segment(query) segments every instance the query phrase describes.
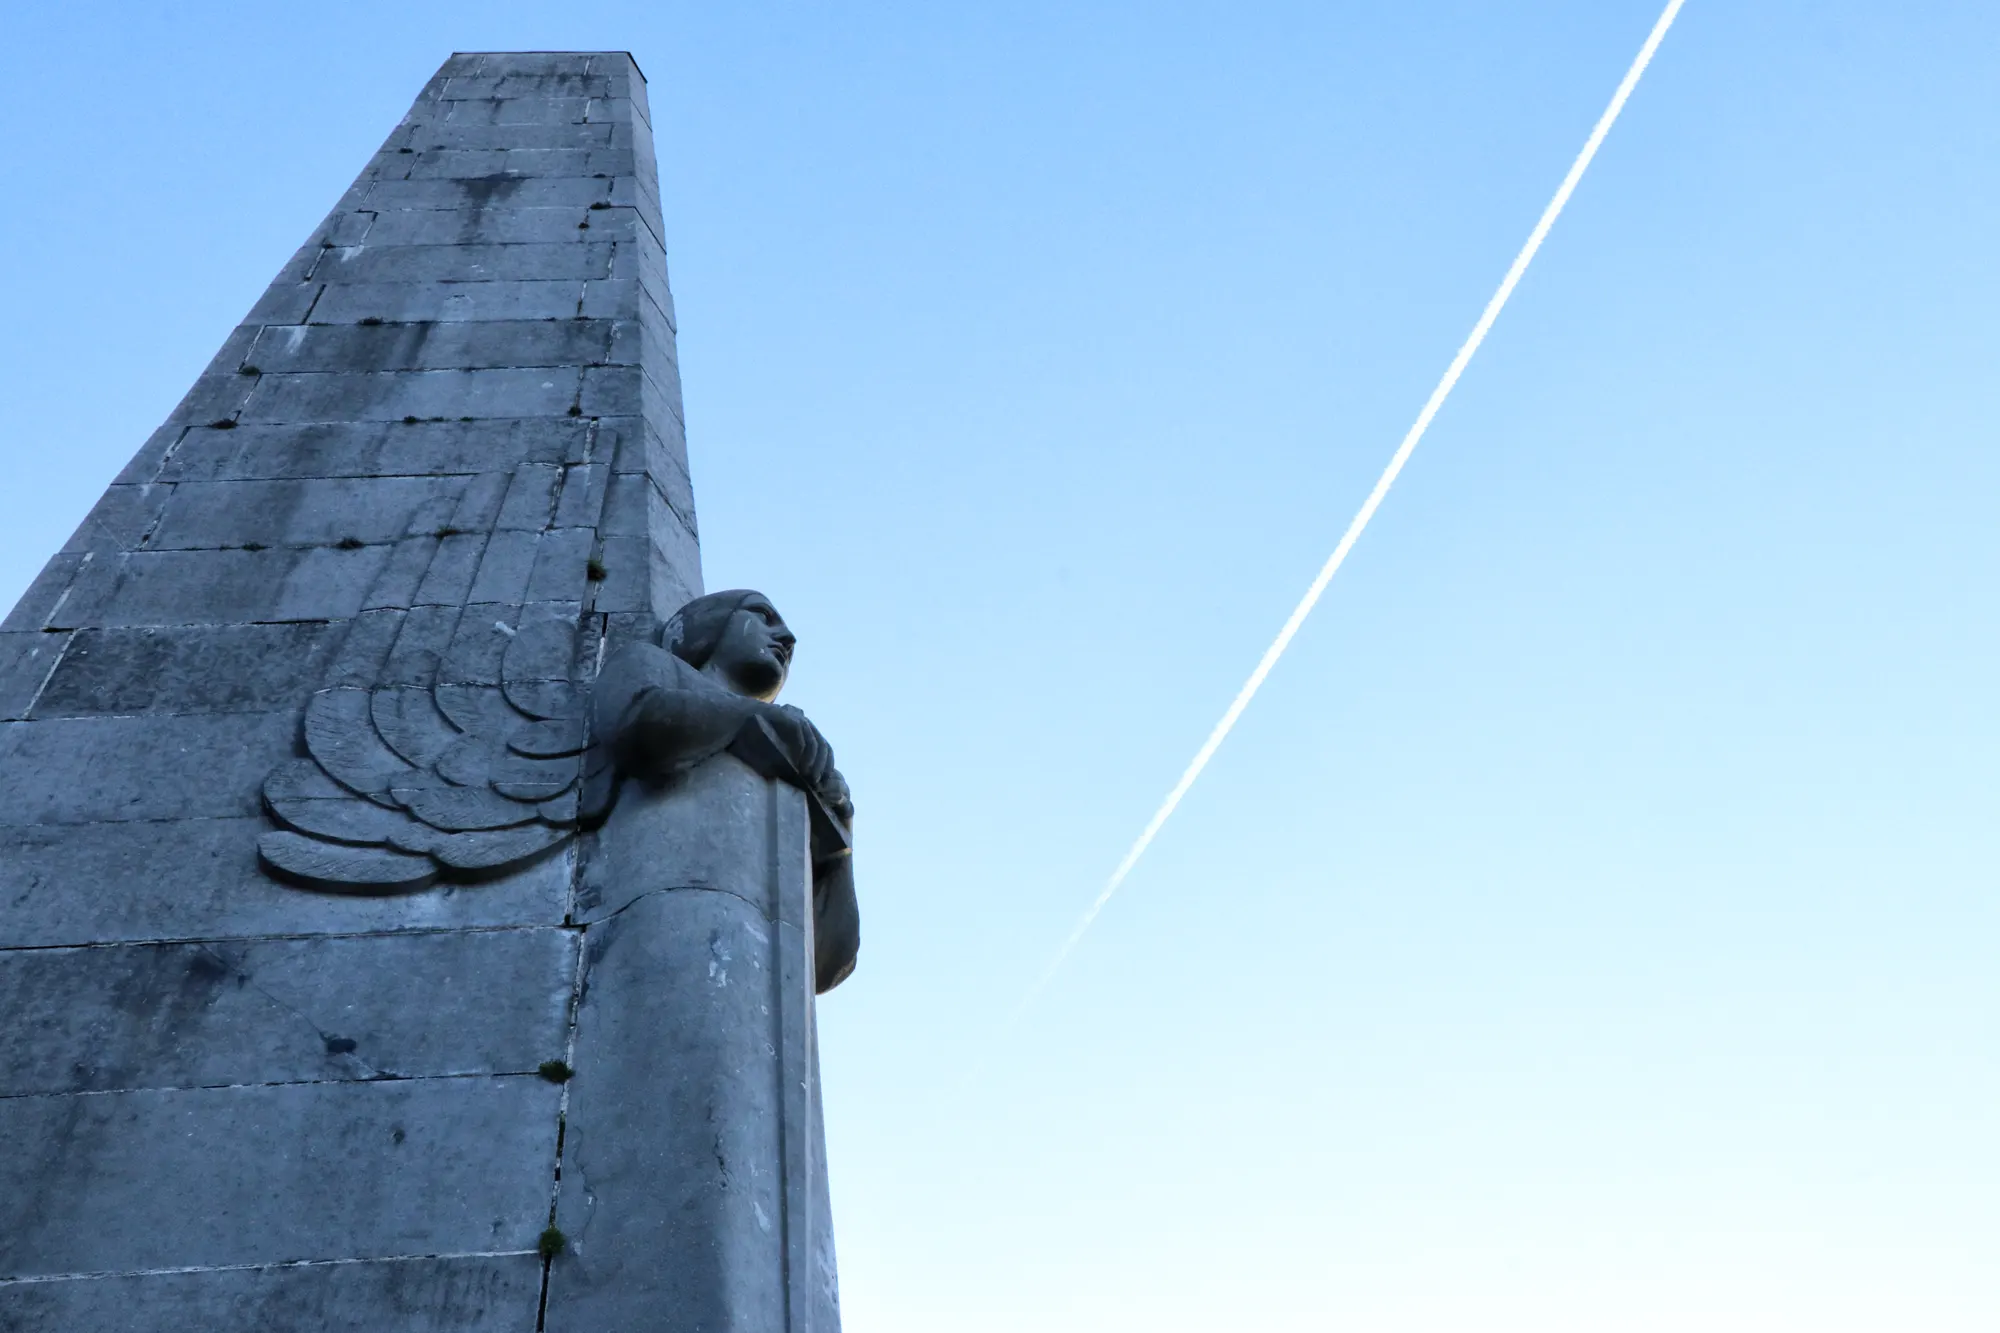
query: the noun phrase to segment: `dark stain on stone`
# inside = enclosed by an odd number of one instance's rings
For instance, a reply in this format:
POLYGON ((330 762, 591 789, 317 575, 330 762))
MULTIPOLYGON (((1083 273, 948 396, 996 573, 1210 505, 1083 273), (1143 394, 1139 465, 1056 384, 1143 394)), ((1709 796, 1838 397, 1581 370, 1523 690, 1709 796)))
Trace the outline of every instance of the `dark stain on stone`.
POLYGON ((202 982, 219 982, 231 975, 231 969, 216 955, 206 950, 196 950, 188 957, 187 972, 190 979, 202 982))

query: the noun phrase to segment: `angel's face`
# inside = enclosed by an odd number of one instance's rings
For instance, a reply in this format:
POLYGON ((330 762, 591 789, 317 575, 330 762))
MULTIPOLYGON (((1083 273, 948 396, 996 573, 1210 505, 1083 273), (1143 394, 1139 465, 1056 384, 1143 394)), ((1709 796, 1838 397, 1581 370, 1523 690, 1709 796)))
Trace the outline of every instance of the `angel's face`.
POLYGON ((735 612, 703 671, 720 678, 732 691, 768 702, 776 698, 784 685, 797 640, 772 605, 760 598, 747 601, 735 612))

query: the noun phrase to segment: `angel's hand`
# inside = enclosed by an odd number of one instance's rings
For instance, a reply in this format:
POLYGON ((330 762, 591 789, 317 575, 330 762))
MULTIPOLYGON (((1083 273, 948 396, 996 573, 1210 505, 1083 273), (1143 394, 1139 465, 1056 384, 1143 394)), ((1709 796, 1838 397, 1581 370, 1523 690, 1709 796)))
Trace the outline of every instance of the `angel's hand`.
POLYGON ((771 705, 765 716, 808 787, 817 788, 832 765, 832 749, 801 709, 787 705, 771 705))
POLYGON ((816 793, 832 814, 844 824, 851 824, 854 812, 850 790, 843 777, 837 770, 829 766, 824 776, 817 785, 816 793))

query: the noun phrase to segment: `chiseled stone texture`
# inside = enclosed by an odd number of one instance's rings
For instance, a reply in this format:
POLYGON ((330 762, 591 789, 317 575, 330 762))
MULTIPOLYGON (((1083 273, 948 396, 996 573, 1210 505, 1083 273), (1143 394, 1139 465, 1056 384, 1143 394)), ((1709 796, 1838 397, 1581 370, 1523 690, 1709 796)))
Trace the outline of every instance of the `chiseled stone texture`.
POLYGON ((516 1252, 532 1249, 547 1212, 560 1089, 532 1076, 260 1085, 0 1099, 0 1141, 37 1148, 0 1156, 0 1279, 68 1273, 119 1273, 165 1268, 256 1265, 325 1257, 376 1258, 429 1254, 516 1252))
POLYGON ((622 53, 454 55, 0 627, 0 1143, 0 1330, 534 1330, 548 1272, 536 1242, 551 1218, 567 1088, 536 1071, 568 1057, 584 927, 570 922, 581 852, 573 845, 509 877, 391 897, 312 893, 273 882, 256 865, 264 777, 297 752, 303 707, 315 688, 375 681, 443 651, 460 608, 479 626, 558 616, 590 632, 640 633, 701 588, 645 80, 622 53))
POLYGON ((549 928, 103 946, 81 949, 19 949, 0 952, 0 1010, 10 1017, 0 1032, 0 1097, 149 1089, 526 1074, 565 1054, 578 931, 549 928))
POLYGON ((327 1333, 331 1330, 393 1330, 397 1333, 533 1333, 542 1266, 532 1254, 305 1264, 76 1280, 0 1283, 0 1333, 50 1333, 54 1330, 91 1330, 95 1333, 161 1333, 165 1330, 199 1330, 203 1333, 327 1333))
POLYGON ((628 786, 611 816, 578 911, 590 923, 558 1219, 574 1250, 551 1275, 546 1326, 550 1333, 711 1329, 838 1333, 839 1313, 819 1095, 811 957, 811 871, 804 795, 722 754, 662 791, 628 786))

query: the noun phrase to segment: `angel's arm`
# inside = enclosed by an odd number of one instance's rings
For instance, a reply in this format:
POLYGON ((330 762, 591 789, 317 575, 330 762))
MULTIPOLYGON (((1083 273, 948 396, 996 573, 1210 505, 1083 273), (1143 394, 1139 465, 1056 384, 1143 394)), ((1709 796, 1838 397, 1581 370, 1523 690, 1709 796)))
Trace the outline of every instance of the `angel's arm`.
POLYGON ((692 671, 655 644, 637 644, 620 651, 606 667, 599 681, 596 701, 598 734, 609 739, 620 771, 644 777, 662 777, 722 751, 762 706, 756 701, 689 681, 692 671))

